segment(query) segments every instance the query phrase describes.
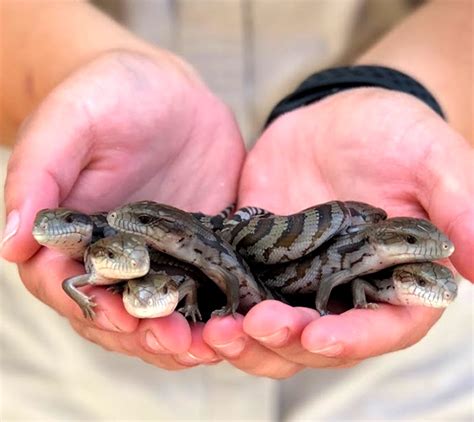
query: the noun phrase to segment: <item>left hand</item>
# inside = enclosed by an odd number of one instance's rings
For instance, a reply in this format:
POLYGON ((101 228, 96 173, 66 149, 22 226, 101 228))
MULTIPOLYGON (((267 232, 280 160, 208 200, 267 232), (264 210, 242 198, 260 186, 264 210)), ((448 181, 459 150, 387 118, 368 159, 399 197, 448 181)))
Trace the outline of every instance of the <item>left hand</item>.
MULTIPOLYGON (((240 204, 259 206, 280 214, 288 214, 332 199, 364 201, 383 208, 392 216, 411 216, 429 219, 448 235, 457 248, 451 260, 458 271, 467 278, 474 279, 472 260, 474 253, 474 179, 472 169, 473 149, 437 115, 419 100, 408 95, 376 88, 362 88, 339 93, 314 104, 280 116, 263 134, 249 154, 241 176, 240 204)), ((382 305, 377 311, 353 309, 342 314, 320 317, 315 310, 291 307, 274 301, 266 301, 252 309, 246 317, 235 320, 231 318, 213 319, 206 326, 203 333, 205 341, 233 364, 249 373, 283 379, 306 367, 340 367, 351 366, 364 359, 404 348, 417 342, 424 336, 441 315, 441 310, 422 307, 401 307, 382 305)))

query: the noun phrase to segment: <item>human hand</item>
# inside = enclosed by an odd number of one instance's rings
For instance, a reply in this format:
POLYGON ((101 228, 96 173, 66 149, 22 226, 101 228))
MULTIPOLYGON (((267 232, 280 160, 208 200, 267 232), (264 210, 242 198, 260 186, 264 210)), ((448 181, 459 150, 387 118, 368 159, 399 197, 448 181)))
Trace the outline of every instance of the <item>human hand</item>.
POLYGON ((195 363, 216 361, 216 354, 201 340, 202 323, 190 328, 184 317, 176 313, 167 318, 139 321, 126 313, 119 297, 101 288, 90 288, 99 309, 96 320, 92 323, 85 320, 78 306, 65 295, 61 287, 62 280, 85 271, 81 265, 46 248, 40 249, 30 233, 36 212, 43 208, 53 208, 59 205, 89 212, 108 210, 128 202, 143 199, 152 199, 190 210, 214 213, 235 200, 239 174, 245 152, 239 131, 229 110, 215 98, 187 65, 171 54, 168 60, 158 59, 121 51, 105 54, 77 71, 58 86, 43 102, 22 130, 9 162, 5 194, 8 222, 2 250, 3 258, 19 263, 20 275, 29 291, 68 319, 79 334, 108 349, 134 355, 167 369, 178 369, 195 363))
MULTIPOLYGON (((408 95, 376 88, 365 88, 342 92, 307 107, 296 110, 280 117, 268 127, 248 156, 241 177, 239 200, 242 205, 256 205, 278 213, 286 214, 333 199, 362 201, 384 208, 390 216, 410 216, 428 218, 449 236, 457 248, 451 260, 457 270, 467 278, 474 279, 474 200, 473 150, 469 145, 430 109, 417 99, 408 95)), ((235 321, 228 318, 212 320, 205 328, 204 337, 207 343, 236 366, 250 373, 278 378, 285 378, 306 367, 340 367, 349 366, 367 358, 404 348, 420 340, 441 315, 442 311, 430 308, 382 305, 376 310, 353 309, 342 314, 322 317, 310 309, 295 308, 273 301, 265 301, 252 309, 246 317, 235 321)))

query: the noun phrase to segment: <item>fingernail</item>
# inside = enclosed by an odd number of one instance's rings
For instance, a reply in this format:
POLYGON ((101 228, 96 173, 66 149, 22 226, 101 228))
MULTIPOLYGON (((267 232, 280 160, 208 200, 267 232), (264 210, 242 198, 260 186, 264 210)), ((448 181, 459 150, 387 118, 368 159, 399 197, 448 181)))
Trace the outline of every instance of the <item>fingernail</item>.
POLYGON ((100 311, 96 313, 95 320, 96 323, 99 327, 109 331, 120 332, 122 331, 118 326, 112 323, 105 312, 100 311))
POLYGON ((223 355, 230 358, 235 358, 241 353, 245 346, 246 342, 245 338, 237 338, 228 343, 220 344, 214 344, 213 346, 223 355))
POLYGON ((276 347, 281 346, 286 343, 287 340, 290 332, 288 327, 284 327, 279 330, 273 333, 266 336, 254 337, 257 340, 262 343, 267 344, 265 345, 276 347))
POLYGON ((186 352, 181 354, 175 355, 175 358, 178 362, 188 366, 191 365, 196 365, 202 362, 201 361, 201 360, 190 352, 186 352))
POLYGON ((0 250, 5 245, 7 241, 11 239, 17 232, 19 228, 20 224, 20 214, 18 210, 13 210, 8 214, 4 231, 0 245, 0 250))
POLYGON ((343 345, 340 343, 333 343, 335 344, 326 345, 326 346, 315 349, 310 350, 310 352, 317 354, 323 355, 327 357, 335 357, 341 354, 341 353, 343 349, 343 345))
POLYGON ((145 342, 147 347, 152 351, 156 353, 165 353, 170 351, 162 345, 158 340, 156 336, 150 331, 147 331, 145 335, 145 342))

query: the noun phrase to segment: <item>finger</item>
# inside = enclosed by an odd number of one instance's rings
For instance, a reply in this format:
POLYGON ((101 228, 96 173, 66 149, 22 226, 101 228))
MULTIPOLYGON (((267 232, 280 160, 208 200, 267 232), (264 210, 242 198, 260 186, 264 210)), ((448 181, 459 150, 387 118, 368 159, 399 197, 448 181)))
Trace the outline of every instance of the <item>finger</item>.
POLYGON ((338 367, 352 365, 356 363, 351 360, 348 361, 320 355, 312 353, 301 346, 301 335, 306 326, 310 323, 319 319, 320 317, 318 312, 309 308, 297 308, 275 301, 264 301, 251 309, 244 319, 243 326, 244 332, 261 344, 286 360, 302 365, 315 368, 338 367))
MULTIPOLYGON (((242 171, 239 190, 239 206, 258 206, 276 213, 284 215, 296 212, 318 203, 322 203, 334 199, 334 193, 323 180, 311 150, 311 146, 304 138, 306 132, 299 113, 290 112, 283 118, 277 119, 266 129, 248 154, 242 171), (295 181, 298 186, 295 190, 295 184, 289 183, 289 179, 295 181), (315 183, 320 177, 322 182, 315 183)), ((309 120, 314 120, 311 116, 309 120)))
POLYGON ((303 330, 301 338, 302 346, 308 351, 329 357, 353 360, 360 360, 405 348, 419 341, 428 331, 441 315, 442 311, 438 309, 422 307, 406 307, 381 304, 377 310, 353 309, 339 315, 331 315, 325 316, 312 322, 303 330))
POLYGON ((43 247, 34 257, 19 266, 19 273, 27 289, 40 300, 67 318, 79 321, 84 325, 95 326, 104 330, 124 332, 133 332, 138 324, 138 319, 133 317, 126 312, 120 295, 113 294, 102 287, 85 288, 83 291, 88 295, 93 296, 96 304, 93 311, 97 314, 92 322, 84 317, 80 308, 73 300, 68 297, 62 288, 62 282, 67 278, 84 273, 84 267, 66 257, 43 247))
POLYGON ((191 326, 192 342, 190 348, 185 352, 174 356, 178 363, 188 366, 194 366, 198 364, 214 364, 219 362, 222 360, 208 344, 204 342, 203 335, 205 324, 201 323, 196 323, 191 326))
POLYGON ((177 354, 186 352, 190 348, 192 341, 192 336, 190 327, 183 315, 175 312, 168 316, 159 318, 145 319, 141 320, 137 333, 141 344, 144 349, 151 353, 168 354, 177 354))
POLYGON ((127 334, 126 338, 130 341, 133 347, 130 352, 143 358, 148 354, 148 361, 153 362, 151 355, 156 355, 158 360, 162 360, 162 355, 168 355, 167 363, 174 362, 180 368, 195 366, 201 364, 214 364, 221 360, 211 348, 203 341, 202 334, 204 323, 194 324, 190 327, 184 316, 176 312, 168 316, 164 317, 141 320, 139 328, 135 333, 127 334))
POLYGON ((106 350, 140 358, 141 360, 163 369, 170 370, 180 370, 188 368, 177 362, 171 355, 151 353, 143 349, 137 340, 136 332, 132 334, 122 333, 106 333, 94 327, 83 325, 74 320, 71 324, 78 334, 90 341, 98 345, 106 350))
POLYGON ((287 361, 265 347, 261 345, 243 332, 243 317, 238 314, 235 318, 230 316, 222 318, 212 318, 207 322, 203 332, 204 341, 208 344, 221 356, 234 366, 250 374, 260 376, 264 376, 276 379, 282 379, 290 377, 304 368, 300 365, 287 361))
POLYGON ((451 259, 457 270, 465 277, 474 282, 474 173, 473 169, 474 157, 474 151, 465 140, 456 134, 442 122, 436 120, 431 123, 437 127, 431 129, 438 137, 430 143, 431 147, 427 153, 423 164, 420 168, 418 178, 420 182, 419 200, 427 211, 431 220, 444 231, 453 242, 456 249, 451 259))
POLYGON ((211 355, 216 359, 215 353, 206 345, 199 347, 202 340, 198 329, 192 336, 189 325, 183 316, 176 312, 167 317, 141 320, 139 328, 135 332, 129 333, 102 333, 97 328, 74 322, 73 326, 80 335, 108 350, 138 357, 146 362, 164 369, 173 370, 185 369, 190 366, 195 366, 201 362, 200 355, 204 355, 202 361, 207 363, 206 359, 211 355), (195 360, 191 363, 187 361, 181 361, 171 354, 176 353, 186 354, 185 351, 193 347, 192 343, 196 343, 195 360))
POLYGON ((5 201, 7 220, 1 247, 1 254, 5 259, 16 262, 22 262, 31 257, 38 250, 38 245, 34 240, 31 233, 35 215, 39 209, 56 207, 69 192, 86 161, 89 151, 90 127, 83 109, 79 109, 81 103, 68 100, 61 101, 61 107, 55 106, 53 97, 42 105, 31 119, 21 135, 11 155, 8 166, 5 188, 5 201))

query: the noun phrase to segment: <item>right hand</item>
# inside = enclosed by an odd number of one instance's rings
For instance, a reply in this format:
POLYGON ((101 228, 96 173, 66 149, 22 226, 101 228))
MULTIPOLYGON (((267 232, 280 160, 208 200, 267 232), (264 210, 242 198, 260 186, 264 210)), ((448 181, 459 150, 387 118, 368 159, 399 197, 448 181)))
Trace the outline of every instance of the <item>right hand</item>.
POLYGON ((86 212, 105 211, 131 201, 149 199, 172 204, 183 209, 213 213, 235 201, 239 175, 245 153, 240 133, 231 113, 204 85, 187 65, 172 55, 166 61, 129 52, 108 52, 77 71, 53 90, 23 127, 9 163, 5 191, 7 226, 1 252, 5 259, 18 263, 21 278, 29 291, 68 319, 79 334, 108 349, 137 356, 158 366, 168 369, 177 369, 204 362, 218 361, 217 355, 201 340, 202 324, 189 325, 183 316, 176 313, 166 318, 140 321, 126 313, 119 297, 101 288, 91 288, 87 293, 95 295, 98 314, 93 323, 85 320, 79 307, 64 294, 60 283, 67 278, 85 271, 81 265, 46 248, 40 248, 31 235, 33 221, 39 209, 66 206, 86 212))

